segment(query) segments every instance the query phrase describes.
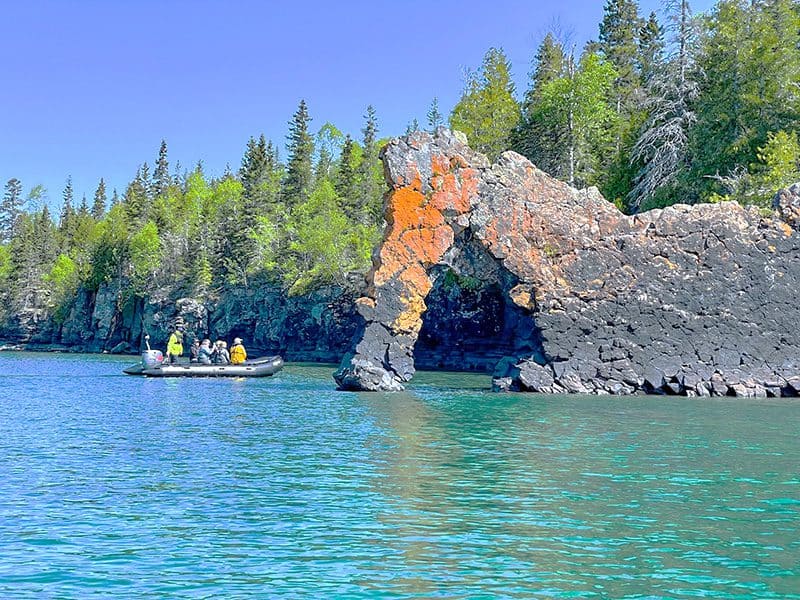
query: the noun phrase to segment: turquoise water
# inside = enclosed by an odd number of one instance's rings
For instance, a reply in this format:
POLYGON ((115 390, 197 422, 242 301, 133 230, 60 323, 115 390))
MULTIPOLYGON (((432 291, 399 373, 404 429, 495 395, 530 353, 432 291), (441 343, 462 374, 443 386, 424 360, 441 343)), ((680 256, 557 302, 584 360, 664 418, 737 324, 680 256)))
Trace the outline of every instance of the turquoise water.
POLYGON ((0 598, 164 597, 221 598, 273 597, 376 598, 800 598, 800 402, 787 400, 560 397, 491 394, 487 377, 461 374, 421 374, 410 391, 400 394, 351 394, 334 392, 329 367, 290 365, 277 377, 263 380, 162 380, 123 376, 119 370, 131 361, 113 357, 1 353, 0 358, 0 598))

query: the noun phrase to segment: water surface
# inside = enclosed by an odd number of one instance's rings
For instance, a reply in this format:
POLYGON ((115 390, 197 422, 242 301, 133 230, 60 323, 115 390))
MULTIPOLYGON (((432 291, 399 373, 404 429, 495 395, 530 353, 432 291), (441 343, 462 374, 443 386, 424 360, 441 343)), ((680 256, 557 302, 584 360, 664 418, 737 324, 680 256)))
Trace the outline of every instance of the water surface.
POLYGON ((491 394, 487 376, 421 373, 408 393, 360 394, 334 392, 330 367, 290 365, 277 377, 261 380, 166 380, 123 376, 120 371, 131 360, 105 356, 0 353, 0 597, 142 597, 589 598, 800 598, 800 402, 789 400, 567 397, 491 394))

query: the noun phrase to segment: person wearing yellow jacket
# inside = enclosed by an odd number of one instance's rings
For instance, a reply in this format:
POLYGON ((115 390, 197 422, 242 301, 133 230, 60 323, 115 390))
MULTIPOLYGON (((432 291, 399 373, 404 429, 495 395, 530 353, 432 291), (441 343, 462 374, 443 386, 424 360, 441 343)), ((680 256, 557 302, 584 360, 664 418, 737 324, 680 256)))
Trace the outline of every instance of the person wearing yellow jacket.
POLYGON ((176 363, 183 352, 183 347, 182 343, 183 337, 183 326, 176 326, 169 338, 167 345, 167 361, 170 363, 176 363))
POLYGON ((240 364, 246 361, 247 357, 246 349, 244 347, 241 338, 235 338, 232 346, 230 350, 230 356, 231 364, 235 365, 240 364))

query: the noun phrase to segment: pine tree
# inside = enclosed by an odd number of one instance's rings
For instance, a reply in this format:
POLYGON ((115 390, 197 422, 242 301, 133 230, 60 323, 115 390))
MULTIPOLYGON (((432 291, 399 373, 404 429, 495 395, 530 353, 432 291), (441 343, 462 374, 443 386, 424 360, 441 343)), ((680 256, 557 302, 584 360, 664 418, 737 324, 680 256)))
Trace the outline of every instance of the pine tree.
POLYGON ((111 203, 111 207, 113 207, 120 203, 120 199, 116 188, 114 188, 112 194, 111 203))
POLYGON ((171 183, 171 178, 169 174, 169 166, 167 158, 167 146, 166 141, 162 139, 160 146, 158 158, 154 174, 153 189, 155 196, 158 196, 166 194, 171 183))
POLYGON ((289 124, 289 134, 287 146, 288 154, 288 160, 285 180, 283 186, 283 196, 286 207, 290 210, 305 199, 310 192, 312 181, 312 158, 314 150, 312 137, 309 132, 309 124, 311 120, 305 101, 301 100, 292 120, 289 124))
POLYGON ((444 118, 440 111, 439 106, 438 98, 434 96, 427 114, 427 119, 428 129, 430 133, 434 133, 438 127, 444 124, 444 118))
POLYGON ((450 127, 466 134, 472 147, 486 154, 493 160, 502 152, 510 147, 510 136, 519 119, 519 107, 514 97, 514 85, 511 77, 509 62, 501 49, 492 48, 486 53, 480 72, 469 77, 461 98, 454 108, 450 116, 450 127))
POLYGON ((94 200, 91 211, 92 216, 98 221, 101 220, 105 213, 107 199, 105 183, 103 178, 101 177, 94 195, 94 200))
POLYGON ((6 181, 4 194, 0 208, 0 244, 8 243, 13 235, 19 218, 22 212, 23 199, 22 196, 22 184, 18 179, 13 178, 6 181))
POLYGON ((409 135, 412 133, 420 130, 419 122, 415 117, 407 126, 405 131, 405 135, 409 135))

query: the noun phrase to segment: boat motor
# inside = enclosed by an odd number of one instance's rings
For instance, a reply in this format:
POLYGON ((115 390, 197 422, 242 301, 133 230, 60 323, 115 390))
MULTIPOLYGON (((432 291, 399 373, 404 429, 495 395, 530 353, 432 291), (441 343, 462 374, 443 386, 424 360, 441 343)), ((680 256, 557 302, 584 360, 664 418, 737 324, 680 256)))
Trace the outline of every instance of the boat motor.
POLYGON ((150 336, 146 334, 144 338, 147 349, 142 352, 142 364, 147 368, 154 368, 159 366, 163 363, 164 359, 163 353, 159 350, 151 350, 149 343, 150 336))

